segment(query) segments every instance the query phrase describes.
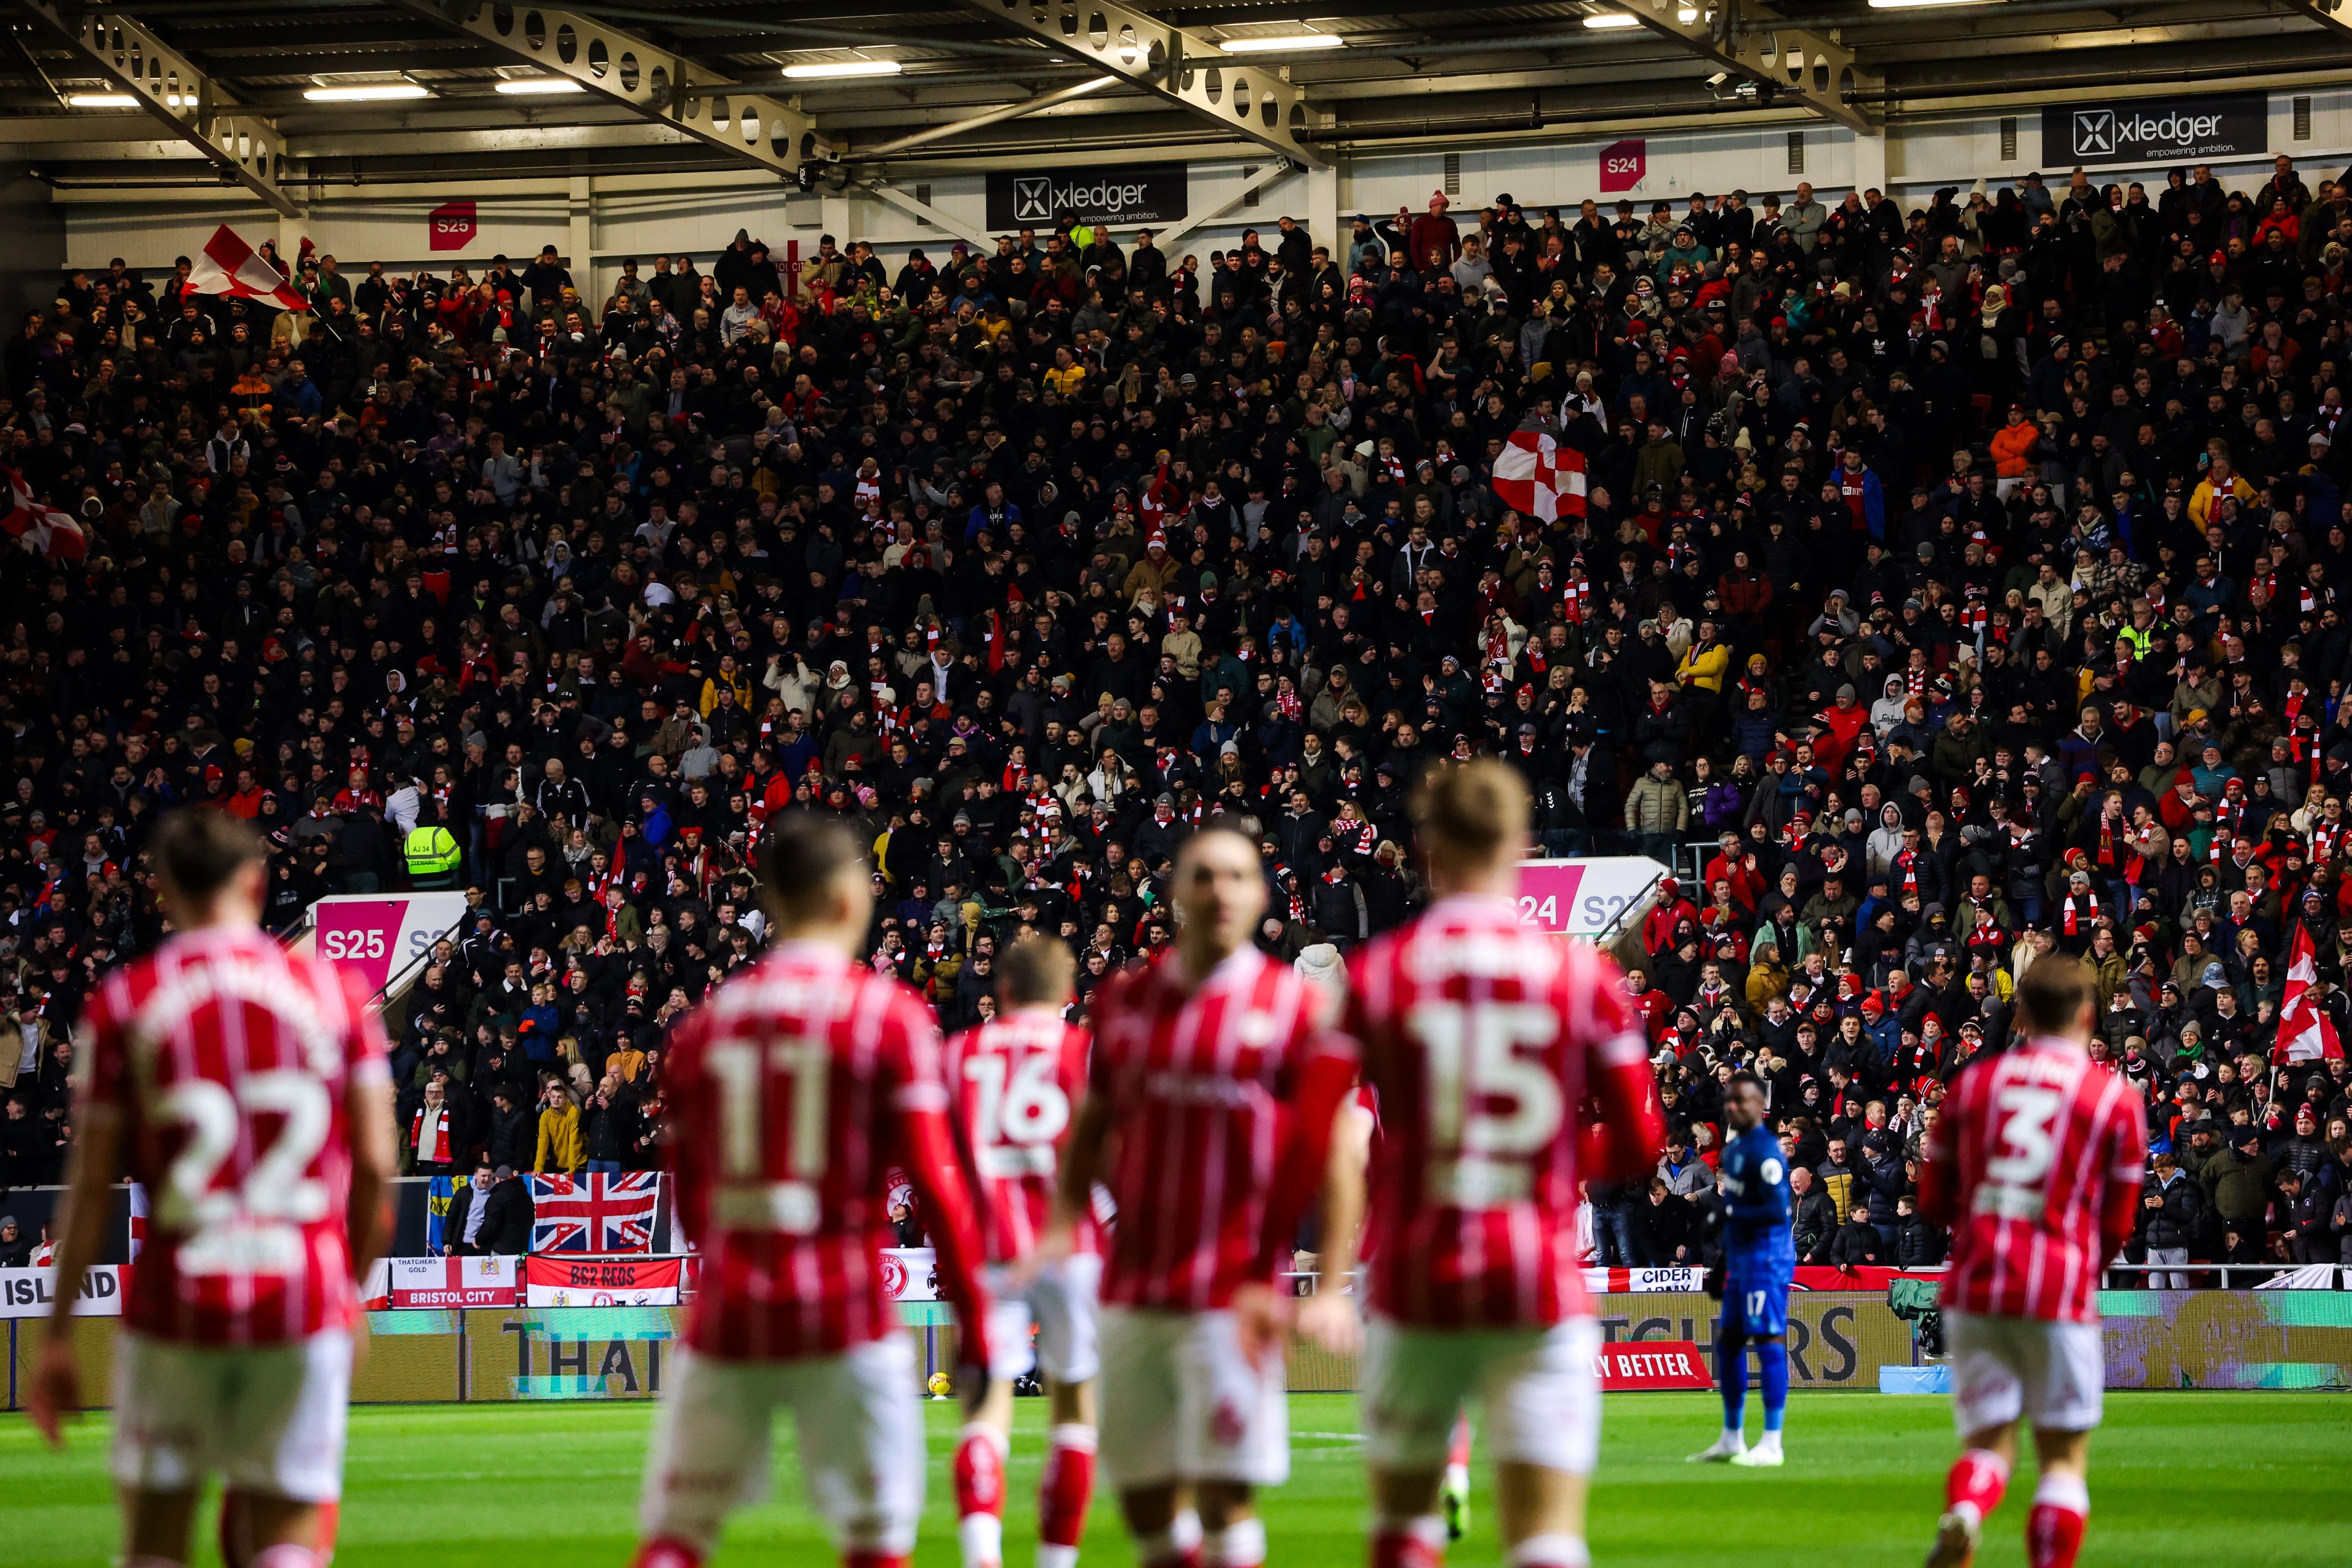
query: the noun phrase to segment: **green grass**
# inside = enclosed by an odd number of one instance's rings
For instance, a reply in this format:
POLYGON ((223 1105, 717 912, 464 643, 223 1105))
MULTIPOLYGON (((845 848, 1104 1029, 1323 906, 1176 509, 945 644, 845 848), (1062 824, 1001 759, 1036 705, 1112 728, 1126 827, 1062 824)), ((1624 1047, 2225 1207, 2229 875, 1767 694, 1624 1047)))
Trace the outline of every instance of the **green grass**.
MULTIPOLYGON (((1711 1396, 1611 1396, 1592 1515, 1592 1544, 1601 1568, 1717 1563, 1796 1568, 1915 1563, 1925 1550, 1954 1442, 1944 1399, 1824 1393, 1796 1396, 1790 1413, 1788 1469, 1753 1473, 1686 1466, 1682 1457, 1710 1441, 1720 1412, 1711 1396)), ((629 1557, 638 1479, 652 1409, 646 1405, 584 1404, 362 1408, 353 1411, 340 1568, 523 1568, 541 1563, 619 1568, 629 1557)), ((2109 1396, 2107 1424, 2094 1444, 2094 1511, 2084 1568, 2340 1568, 2352 1559, 2352 1401, 2332 1395, 2158 1393, 2109 1396)), ((115 1548, 115 1520, 102 1466, 105 1425, 95 1417, 76 1427, 64 1455, 49 1453, 20 1417, 0 1421, 0 1561, 18 1567, 107 1563, 115 1548)), ((1352 1400, 1338 1396, 1294 1396, 1294 1478, 1266 1506, 1276 1568, 1353 1568, 1362 1562, 1363 1488, 1352 1400)), ((775 1496, 732 1522, 720 1562, 824 1563, 831 1554, 798 1493, 788 1422, 780 1425, 775 1496)), ((1044 1405, 1021 1401, 1005 1543, 1011 1568, 1030 1564, 1044 1405)), ((917 1561, 927 1568, 955 1568, 946 1463, 956 1419, 952 1406, 930 1403, 930 1506, 917 1561)), ((2021 1475, 1988 1533, 1984 1568, 2017 1568, 2031 1474, 2021 1475)), ((1451 1554, 1455 1564, 1495 1565, 1500 1556, 1483 1472, 1471 1537, 1451 1554)), ((1112 1509, 1098 1500, 1086 1544, 1087 1559, 1106 1566, 1131 1563, 1112 1509)))

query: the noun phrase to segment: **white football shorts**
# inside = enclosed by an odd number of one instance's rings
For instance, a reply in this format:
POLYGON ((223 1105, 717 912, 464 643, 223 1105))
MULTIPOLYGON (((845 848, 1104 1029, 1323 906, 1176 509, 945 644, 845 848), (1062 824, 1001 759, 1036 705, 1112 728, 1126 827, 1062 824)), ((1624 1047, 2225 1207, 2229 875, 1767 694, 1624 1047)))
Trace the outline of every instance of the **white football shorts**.
POLYGON ((1254 1369, 1241 1350, 1234 1315, 1227 1311, 1178 1312, 1106 1306, 1101 1312, 1098 1458, 1106 1482, 1117 1489, 1205 1480, 1270 1486, 1286 1480, 1289 1468, 1286 1370, 1279 1354, 1254 1369))
POLYGON ((646 1538, 668 1535, 709 1552, 730 1511, 765 1498, 770 1479, 772 1420, 781 1408, 793 1414, 806 1494, 841 1551, 900 1555, 912 1551, 924 1499, 926 1455, 913 1344, 905 1333, 896 1333, 841 1353, 782 1361, 730 1362, 678 1350, 674 1381, 657 1415, 641 1498, 640 1524, 646 1538))
POLYGON ((217 1472, 228 1487, 306 1502, 332 1502, 340 1499, 353 1351, 352 1335, 337 1329, 277 1346, 214 1348, 179 1344, 125 1331, 117 1339, 114 1372, 116 1425, 109 1463, 112 1478, 122 1488, 165 1491, 192 1490, 217 1472))
POLYGON ((1946 1312, 1944 1319, 1950 1354, 1956 1424, 1962 1436, 2026 1417, 2036 1429, 2084 1432, 2099 1426, 2103 1408, 2104 1360, 2101 1324, 1946 1312))
POLYGON ((1593 1470, 1601 1410, 1593 1364, 1601 1344, 1599 1326, 1590 1318, 1572 1318, 1549 1327, 1445 1330, 1403 1325, 1375 1313, 1368 1324, 1360 1399, 1368 1462, 1376 1469, 1412 1469, 1444 1465, 1457 1412, 1467 1401, 1485 1407, 1484 1433, 1496 1460, 1528 1464, 1582 1476, 1593 1470))
POLYGON ((1025 1284, 1015 1284, 1012 1265, 992 1266, 986 1281, 993 1301, 990 1319, 991 1375, 1000 1379, 1016 1378, 1032 1369, 1031 1330, 1036 1328, 1034 1363, 1045 1377, 1062 1385, 1082 1383, 1097 1377, 1101 1366, 1097 1300, 1103 1260, 1097 1255, 1077 1253, 1042 1267, 1025 1284))

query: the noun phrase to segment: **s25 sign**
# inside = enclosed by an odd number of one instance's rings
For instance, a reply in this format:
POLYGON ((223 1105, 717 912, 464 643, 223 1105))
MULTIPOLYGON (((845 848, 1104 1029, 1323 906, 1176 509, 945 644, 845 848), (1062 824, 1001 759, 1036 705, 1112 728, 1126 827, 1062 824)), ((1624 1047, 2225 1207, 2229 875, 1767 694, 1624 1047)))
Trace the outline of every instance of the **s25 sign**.
POLYGON ((320 949, 321 956, 331 961, 381 959, 386 953, 386 936, 383 930, 377 928, 334 930, 321 933, 320 949))

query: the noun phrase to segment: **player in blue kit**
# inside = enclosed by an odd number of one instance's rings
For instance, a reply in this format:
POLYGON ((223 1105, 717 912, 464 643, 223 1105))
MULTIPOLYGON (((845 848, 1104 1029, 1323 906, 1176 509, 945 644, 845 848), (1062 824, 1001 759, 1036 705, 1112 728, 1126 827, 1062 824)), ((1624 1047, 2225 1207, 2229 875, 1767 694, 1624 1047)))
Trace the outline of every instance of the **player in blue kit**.
POLYGON ((1724 1113, 1729 1134, 1720 1163, 1726 1261, 1716 1353, 1725 1415, 1723 1430, 1716 1443, 1692 1459, 1746 1467, 1778 1467, 1784 1463, 1780 1435, 1789 1385, 1786 1339, 1788 1297, 1793 1279, 1792 1201, 1785 1158, 1775 1136, 1764 1124, 1767 1101, 1759 1080, 1744 1073, 1727 1085, 1724 1113), (1744 1442, 1748 1345, 1755 1345, 1761 1366, 1764 1431, 1753 1449, 1744 1442))

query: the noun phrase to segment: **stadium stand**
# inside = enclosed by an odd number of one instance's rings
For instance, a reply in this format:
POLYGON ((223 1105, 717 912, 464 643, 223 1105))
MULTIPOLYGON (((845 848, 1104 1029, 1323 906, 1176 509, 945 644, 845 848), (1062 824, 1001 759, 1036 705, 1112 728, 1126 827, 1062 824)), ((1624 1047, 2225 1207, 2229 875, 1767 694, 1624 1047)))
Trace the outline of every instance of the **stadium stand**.
POLYGON ((1654 852, 1678 872, 1641 929, 1637 989, 1675 1144, 1653 1183, 1593 1193, 1600 1262, 1670 1263, 1703 1253, 1724 1079, 1752 1064, 1789 1124, 1803 1261, 1931 1265, 1943 1246, 1913 1201, 1920 1141, 1953 1071, 2006 1038, 2014 978, 2042 951, 2080 952, 2097 970, 2105 1052, 2147 1092, 2155 1166, 2135 1262, 2352 1262, 2343 969, 2352 945, 2343 450, 2344 301, 2352 187, 2280 160, 2251 194, 2182 168, 2163 185, 1978 182, 1908 211, 1874 191, 1525 209, 1504 199, 1315 235, 1287 219, 1202 258, 1098 231, 884 258, 853 238, 790 274, 753 235, 584 298, 552 245, 528 266, 405 277, 306 254, 282 268, 305 313, 124 269, 67 277, 0 355, 20 553, 6 574, 0 909, 9 935, 5 1185, 55 1182, 68 1127, 66 1042, 95 973, 160 936, 142 847, 159 809, 210 800, 269 836, 273 919, 289 924, 319 894, 463 885, 477 914, 388 1019, 402 1103, 412 1169, 647 1167, 666 1026, 760 943, 750 858, 764 821, 792 806, 843 816, 873 843, 885 891, 872 958, 921 988, 950 1029, 984 1016, 996 952, 1024 926, 1071 943, 1082 988, 1170 936, 1160 873, 1190 825, 1223 819, 1260 842, 1274 896, 1268 950, 1349 949, 1416 907, 1405 790, 1435 758, 1496 754, 1528 776, 1547 852, 1654 852), (1582 474, 1581 507, 1507 507, 1494 469, 1517 436, 1582 474))

